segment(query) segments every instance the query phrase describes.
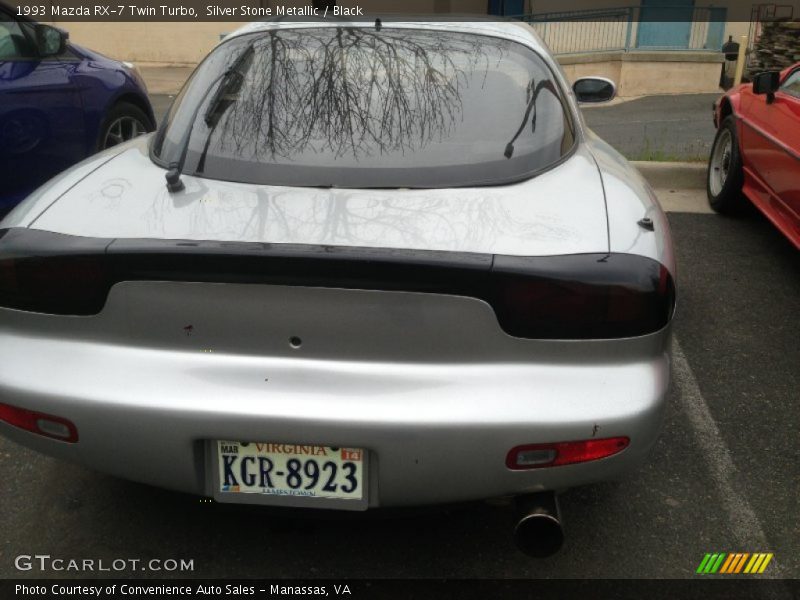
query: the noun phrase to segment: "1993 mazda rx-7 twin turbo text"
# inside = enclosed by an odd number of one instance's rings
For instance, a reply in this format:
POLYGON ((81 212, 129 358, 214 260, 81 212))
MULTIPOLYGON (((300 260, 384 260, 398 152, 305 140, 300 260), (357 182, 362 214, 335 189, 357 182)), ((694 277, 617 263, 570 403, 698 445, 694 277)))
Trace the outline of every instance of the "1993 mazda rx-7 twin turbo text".
POLYGON ((432 504, 516 496, 521 506, 516 541, 532 555, 554 551, 562 538, 554 491, 623 475, 643 462, 659 433, 670 376, 670 326, 675 304, 675 268, 667 221, 647 183, 624 159, 585 127, 577 104, 613 97, 614 84, 599 78, 583 78, 571 86, 530 27, 517 23, 266 23, 250 24, 227 38, 202 62, 175 100, 158 132, 112 148, 64 172, 29 197, 0 224, 0 432, 20 444, 121 477, 230 502, 344 509, 432 504))

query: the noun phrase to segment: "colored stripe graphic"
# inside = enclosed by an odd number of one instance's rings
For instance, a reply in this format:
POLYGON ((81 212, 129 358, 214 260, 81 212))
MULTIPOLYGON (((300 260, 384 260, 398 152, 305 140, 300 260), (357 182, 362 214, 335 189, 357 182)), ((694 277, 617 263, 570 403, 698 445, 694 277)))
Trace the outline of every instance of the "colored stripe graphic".
POLYGON ((747 574, 751 573, 753 568, 758 561, 762 554, 757 553, 753 554, 750 560, 744 570, 744 573, 747 574))
POLYGON ((723 572, 727 574, 732 573, 733 573, 738 563, 741 556, 741 554, 739 553, 733 553, 733 558, 728 568, 723 572))
POLYGON ((751 573, 758 573, 760 567, 763 563, 767 555, 760 553, 756 555, 755 561, 751 569, 751 573))
POLYGON ((749 556, 749 553, 744 553, 737 564, 736 568, 735 573, 739 573, 743 568, 745 563, 749 556))
POLYGON ((733 553, 732 556, 733 557, 728 567, 728 568, 723 572, 727 574, 734 573, 737 566, 741 558, 742 554, 740 553, 733 553))
POLYGON ((699 566, 697 569, 696 573, 705 573, 705 568, 708 563, 710 560, 711 554, 706 553, 704 557, 699 566))
POLYGON ((763 573, 774 555, 770 553, 706 553, 696 571, 699 574, 758 574, 763 573))
POLYGON ((725 574, 728 570, 734 558, 734 554, 729 554, 727 559, 723 565, 720 572, 725 574))
POLYGON ((725 553, 720 553, 716 561, 711 569, 710 573, 716 573, 720 567, 726 555, 725 553))
POLYGON ((697 573, 710 574, 716 573, 726 555, 725 553, 715 553, 711 554, 706 554, 697 570, 697 573))
POLYGON ((761 565, 758 571, 758 573, 763 573, 769 563, 772 559, 773 558, 773 554, 772 553, 768 553, 765 557, 764 561, 761 565))

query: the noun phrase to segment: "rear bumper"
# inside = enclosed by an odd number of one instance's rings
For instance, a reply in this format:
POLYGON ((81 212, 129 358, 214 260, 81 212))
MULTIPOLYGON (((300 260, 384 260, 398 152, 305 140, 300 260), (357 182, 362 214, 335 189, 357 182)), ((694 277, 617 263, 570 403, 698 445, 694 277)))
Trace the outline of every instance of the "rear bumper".
POLYGON ((0 434, 39 451, 124 478, 189 493, 213 495, 206 445, 216 439, 314 444, 366 448, 369 452, 369 507, 457 502, 562 488, 621 477, 644 461, 660 430, 669 382, 670 361, 668 351, 639 361, 608 362, 601 357, 581 364, 535 363, 448 364, 307 360, 138 348, 90 341, 66 341, 0 332, 0 402, 64 417, 76 424, 81 441, 66 445, 0 423, 0 434), (631 445, 618 455, 588 463, 527 471, 511 471, 505 467, 506 452, 516 445, 587 439, 594 437, 629 436, 631 445))

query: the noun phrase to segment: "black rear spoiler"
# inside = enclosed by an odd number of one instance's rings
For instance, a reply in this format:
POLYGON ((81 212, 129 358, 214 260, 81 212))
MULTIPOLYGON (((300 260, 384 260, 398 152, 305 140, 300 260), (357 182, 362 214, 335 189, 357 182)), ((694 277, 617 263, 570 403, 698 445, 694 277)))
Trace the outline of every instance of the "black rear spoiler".
POLYGON ((603 253, 532 257, 382 248, 178 240, 89 238, 21 228, 0 230, 0 307, 52 314, 86 316, 101 313, 112 285, 124 281, 175 281, 280 285, 445 294, 478 298, 491 305, 504 332, 515 337, 543 339, 602 339, 640 336, 663 329, 672 318, 675 302, 674 281, 665 266, 649 258, 631 254, 603 253))

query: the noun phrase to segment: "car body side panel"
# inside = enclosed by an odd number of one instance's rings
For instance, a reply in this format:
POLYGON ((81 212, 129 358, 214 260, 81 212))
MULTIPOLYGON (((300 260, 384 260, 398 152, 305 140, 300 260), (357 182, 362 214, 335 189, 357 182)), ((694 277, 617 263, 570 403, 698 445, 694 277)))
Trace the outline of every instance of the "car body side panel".
POLYGON ((800 100, 781 92, 776 93, 774 103, 766 103, 766 96, 753 94, 751 88, 741 91, 740 139, 745 175, 744 192, 759 209, 796 245, 800 248, 800 100))
MULTIPOLYGON (((744 84, 727 93, 717 105, 715 124, 719 125, 726 102, 736 119, 744 174, 743 194, 795 245, 800 249, 800 99, 779 91, 775 95, 775 101, 768 105, 765 95, 753 94, 752 84, 744 84)), ((782 80, 798 67, 792 67, 781 73, 782 80)))
MULTIPOLYGON (((81 62, 65 56, 51 59, 22 59, 0 62, 0 181, 4 190, 0 202, 6 196, 6 192, 28 192, 38 183, 46 180, 74 163, 76 157, 85 156, 84 142, 86 127, 81 95, 73 77, 81 62)), ((4 212, 10 207, 2 204, 0 210, 4 212)))
POLYGON ((744 181, 742 192, 773 224, 781 232, 800 250, 800 216, 794 211, 775 194, 773 189, 763 180, 759 171, 744 165, 744 181))
POLYGON ((783 201, 789 210, 793 212, 800 228, 800 98, 778 90, 773 106, 776 112, 775 119, 778 123, 778 135, 776 139, 779 151, 776 156, 776 162, 771 184, 776 193, 783 201))
POLYGON ((730 90, 723 96, 719 100, 714 103, 714 110, 713 119, 714 125, 717 129, 724 118, 730 114, 737 116, 741 111, 741 92, 748 84, 743 84, 730 90))
POLYGON ((675 278, 676 268, 668 220, 661 207, 651 187, 640 173, 621 155, 612 147, 589 130, 587 145, 596 159, 598 167, 602 175, 607 207, 610 251, 614 252, 638 254, 656 260, 668 268, 675 278), (653 226, 652 231, 643 227, 638 222, 645 218, 651 219, 653 226))
POLYGON ((563 163, 531 180, 511 185, 473 188, 401 190, 312 188, 264 186, 217 181, 183 175, 186 191, 171 195, 166 188, 163 169, 153 164, 147 154, 147 140, 144 136, 125 145, 126 150, 96 172, 88 175, 29 224, 38 229, 67 234, 111 238, 142 238, 204 240, 400 248, 534 256, 608 251, 604 200, 599 174, 590 153, 580 149, 563 163))
POLYGON ((143 83, 137 82, 128 70, 119 62, 83 47, 72 45, 72 49, 84 59, 73 78, 81 92, 87 125, 85 140, 85 156, 96 152, 100 134, 100 129, 107 113, 123 96, 141 108, 155 125, 155 118, 152 107, 143 87, 143 83))

